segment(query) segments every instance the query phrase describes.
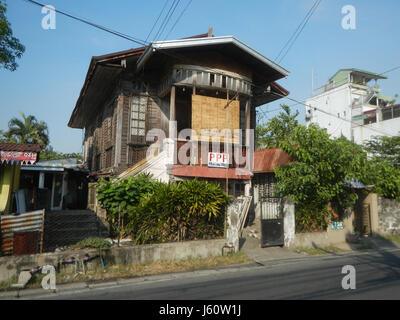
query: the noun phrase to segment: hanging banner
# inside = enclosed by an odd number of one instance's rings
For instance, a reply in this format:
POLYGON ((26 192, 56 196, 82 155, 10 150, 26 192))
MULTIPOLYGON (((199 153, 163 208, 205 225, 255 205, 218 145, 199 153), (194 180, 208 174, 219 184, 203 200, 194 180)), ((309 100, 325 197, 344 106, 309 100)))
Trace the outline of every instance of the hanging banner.
POLYGON ((29 152, 9 151, 0 151, 0 161, 3 162, 12 163, 17 162, 21 162, 25 164, 32 164, 36 162, 37 160, 37 153, 35 152, 29 152))

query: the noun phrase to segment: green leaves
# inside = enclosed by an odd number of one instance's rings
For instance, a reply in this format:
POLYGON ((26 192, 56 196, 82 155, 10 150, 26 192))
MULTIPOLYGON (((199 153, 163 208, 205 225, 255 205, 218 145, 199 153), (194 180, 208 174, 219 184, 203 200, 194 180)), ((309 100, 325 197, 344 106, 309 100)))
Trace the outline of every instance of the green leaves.
POLYGON ((280 142, 286 141, 290 143, 292 141, 291 137, 294 130, 298 124, 298 122, 296 119, 299 114, 297 110, 295 114, 291 113, 289 106, 285 105, 280 105, 283 110, 278 116, 271 119, 265 124, 261 124, 256 127, 256 141, 258 149, 273 148, 278 147, 280 142))
POLYGON ((11 71, 15 71, 18 66, 16 62, 16 58, 21 58, 21 57, 25 50, 25 47, 21 44, 17 38, 13 37, 11 26, 6 17, 6 5, 4 0, 0 0, 0 67, 7 69, 11 71))
POLYGON ((224 208, 228 202, 228 198, 220 186, 216 184, 192 180, 166 184, 151 180, 149 175, 141 175, 137 177, 114 181, 102 180, 96 186, 98 194, 97 198, 103 208, 107 209, 107 217, 114 229, 117 229, 118 216, 122 217, 125 233, 130 234, 136 244, 155 243, 188 239, 199 239, 218 236, 223 233, 224 219, 224 208))
POLYGON ((366 143, 365 147, 368 153, 370 154, 378 160, 385 160, 391 163, 395 167, 400 169, 400 136, 389 137, 385 136, 376 137, 366 143))
POLYGON ((223 231, 224 220, 224 208, 229 199, 219 185, 206 182, 201 182, 195 179, 181 182, 165 184, 158 184, 152 193, 142 198, 139 204, 129 217, 128 228, 133 236, 134 241, 139 244, 199 239, 221 235, 223 231))

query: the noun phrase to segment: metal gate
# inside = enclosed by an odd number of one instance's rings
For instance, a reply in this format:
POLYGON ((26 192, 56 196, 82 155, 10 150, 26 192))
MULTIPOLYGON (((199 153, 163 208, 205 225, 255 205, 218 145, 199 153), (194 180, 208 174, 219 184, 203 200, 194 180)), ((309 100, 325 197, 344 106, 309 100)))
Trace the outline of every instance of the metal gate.
POLYGON ((257 179, 256 183, 258 187, 258 199, 260 207, 261 227, 261 247, 276 246, 280 246, 284 245, 284 234, 283 211, 283 203, 282 199, 276 195, 274 191, 276 184, 276 180, 273 174, 264 174, 257 179))
POLYGON ((275 246, 279 246, 284 245, 283 215, 282 214, 282 203, 281 198, 268 198, 261 202, 261 229, 262 233, 261 242, 261 247, 275 246))

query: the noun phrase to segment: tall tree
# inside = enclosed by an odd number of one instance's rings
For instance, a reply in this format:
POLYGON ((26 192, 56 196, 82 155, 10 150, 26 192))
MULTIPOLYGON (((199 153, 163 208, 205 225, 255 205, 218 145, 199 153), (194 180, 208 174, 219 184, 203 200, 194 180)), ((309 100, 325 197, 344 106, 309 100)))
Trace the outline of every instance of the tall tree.
POLYGON ((11 25, 8 21, 6 15, 6 9, 7 11, 5 0, 0 0, 0 67, 7 69, 11 71, 15 71, 18 66, 16 62, 16 58, 21 58, 21 57, 25 50, 25 47, 20 43, 18 39, 14 37, 12 32, 11 25))
POLYGON ((35 143, 40 145, 43 151, 49 144, 49 136, 48 127, 46 123, 42 121, 38 121, 35 117, 31 115, 25 116, 25 113, 20 113, 22 120, 15 118, 11 119, 8 124, 9 130, 3 134, 10 141, 21 143, 35 143))
POLYGON ((281 105, 282 110, 279 115, 269 120, 267 123, 258 125, 256 128, 256 145, 257 149, 275 148, 279 146, 280 141, 286 141, 291 142, 294 129, 298 126, 298 122, 296 119, 299 114, 298 110, 293 114, 291 111, 289 106, 285 105, 281 105))
POLYGON ((379 160, 385 160, 390 163, 397 168, 400 168, 400 136, 386 137, 388 136, 382 136, 378 137, 375 137, 364 145, 368 153, 374 157, 379 160))

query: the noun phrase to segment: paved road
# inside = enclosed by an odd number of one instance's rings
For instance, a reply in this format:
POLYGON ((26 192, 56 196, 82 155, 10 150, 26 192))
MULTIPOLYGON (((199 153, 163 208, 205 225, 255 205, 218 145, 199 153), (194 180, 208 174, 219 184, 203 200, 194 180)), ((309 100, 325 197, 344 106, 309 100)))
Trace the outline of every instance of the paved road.
POLYGON ((212 271, 203 274, 187 273, 154 280, 99 287, 36 297, 42 299, 73 299, 77 300, 94 299, 144 299, 175 300, 188 299, 192 300, 203 299, 221 299, 225 300, 246 299, 390 299, 400 299, 400 248, 374 251, 369 250, 359 254, 316 257, 307 257, 299 259, 276 260, 263 263, 263 265, 232 270, 212 271), (356 290, 343 290, 341 284, 344 276, 341 272, 344 265, 353 265, 356 270, 356 290))

